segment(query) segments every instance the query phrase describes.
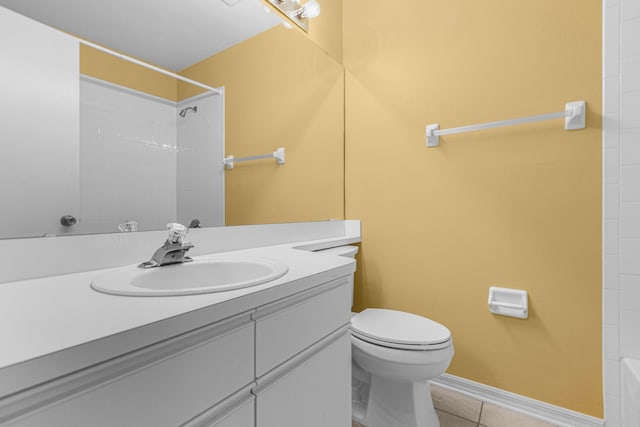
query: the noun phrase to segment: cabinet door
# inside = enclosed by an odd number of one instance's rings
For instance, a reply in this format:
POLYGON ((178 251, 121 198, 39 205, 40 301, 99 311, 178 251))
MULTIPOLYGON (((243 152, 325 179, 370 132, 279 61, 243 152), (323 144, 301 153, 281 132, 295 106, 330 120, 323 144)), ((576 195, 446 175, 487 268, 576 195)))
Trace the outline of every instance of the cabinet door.
POLYGON ((277 371, 282 372, 266 384, 259 385, 255 392, 257 396, 256 410, 257 418, 256 427, 351 427, 351 404, 350 391, 351 375, 350 336, 348 331, 342 331, 337 339, 333 338, 331 342, 327 344, 305 360, 300 361, 295 358, 277 371))

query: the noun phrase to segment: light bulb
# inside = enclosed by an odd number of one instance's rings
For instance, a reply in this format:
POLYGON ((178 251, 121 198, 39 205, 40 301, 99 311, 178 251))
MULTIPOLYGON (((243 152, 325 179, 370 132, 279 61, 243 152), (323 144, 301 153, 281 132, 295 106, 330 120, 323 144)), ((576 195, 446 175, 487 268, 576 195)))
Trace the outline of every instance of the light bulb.
POLYGON ((305 3, 299 16, 303 18, 309 19, 314 18, 320 15, 320 5, 317 0, 310 0, 305 3))

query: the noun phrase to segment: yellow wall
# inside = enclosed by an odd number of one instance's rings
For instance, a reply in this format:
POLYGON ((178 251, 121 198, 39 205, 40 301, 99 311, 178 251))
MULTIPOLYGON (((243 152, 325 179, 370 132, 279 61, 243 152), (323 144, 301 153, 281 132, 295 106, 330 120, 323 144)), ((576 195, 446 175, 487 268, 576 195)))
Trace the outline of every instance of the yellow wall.
POLYGON ((338 61, 342 63, 343 57, 343 52, 342 13, 342 0, 321 0, 321 15, 310 20, 309 27, 308 38, 338 61))
POLYGON ((238 164, 225 175, 226 225, 337 219, 343 218, 344 212, 344 108, 344 77, 343 68, 302 34, 278 26, 184 70, 183 75, 209 85, 225 87, 225 153, 240 157, 269 153, 283 145, 286 150, 286 164, 278 167, 274 161, 263 160, 238 164))
POLYGON ((80 44, 80 73, 86 75, 146 93, 173 101, 177 101, 177 81, 173 78, 123 60, 85 45, 80 44))
POLYGON ((356 308, 385 307, 413 312, 439 321, 452 331, 456 352, 449 373, 598 417, 602 416, 601 345, 601 1, 591 0, 456 1, 416 0, 402 3, 352 0, 344 2, 344 63, 346 70, 346 217, 362 219, 363 239, 357 282, 356 308), (440 148, 425 148, 425 124, 437 122, 444 128, 564 110, 565 101, 587 100, 587 130, 564 132, 562 120, 442 137, 440 148), (494 285, 528 290, 530 298, 530 317, 526 321, 489 314, 487 306, 488 288, 494 285))

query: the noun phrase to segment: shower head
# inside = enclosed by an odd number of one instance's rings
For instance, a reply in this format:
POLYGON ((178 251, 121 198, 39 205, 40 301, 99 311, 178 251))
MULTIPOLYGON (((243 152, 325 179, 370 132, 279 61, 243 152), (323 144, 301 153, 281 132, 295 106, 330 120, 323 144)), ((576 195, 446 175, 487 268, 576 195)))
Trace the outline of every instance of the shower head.
POLYGON ((197 106, 192 106, 194 107, 187 107, 183 109, 178 113, 180 117, 182 117, 184 118, 189 110, 194 111, 192 112, 197 113, 197 106))

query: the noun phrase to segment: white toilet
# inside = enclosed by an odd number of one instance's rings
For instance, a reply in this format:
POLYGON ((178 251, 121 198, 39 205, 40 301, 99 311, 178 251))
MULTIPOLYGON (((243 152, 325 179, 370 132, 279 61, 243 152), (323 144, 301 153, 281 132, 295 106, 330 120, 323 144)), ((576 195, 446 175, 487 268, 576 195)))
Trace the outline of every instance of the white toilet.
MULTIPOLYGON (((454 354, 452 338, 449 330, 435 321, 409 313, 384 309, 366 309, 360 313, 354 314, 351 320, 352 346, 352 416, 355 421, 367 427, 440 427, 439 421, 431 399, 429 380, 439 376, 447 369, 454 354)), ((355 257, 358 248, 354 246, 343 246, 326 251, 336 255, 355 257)))

